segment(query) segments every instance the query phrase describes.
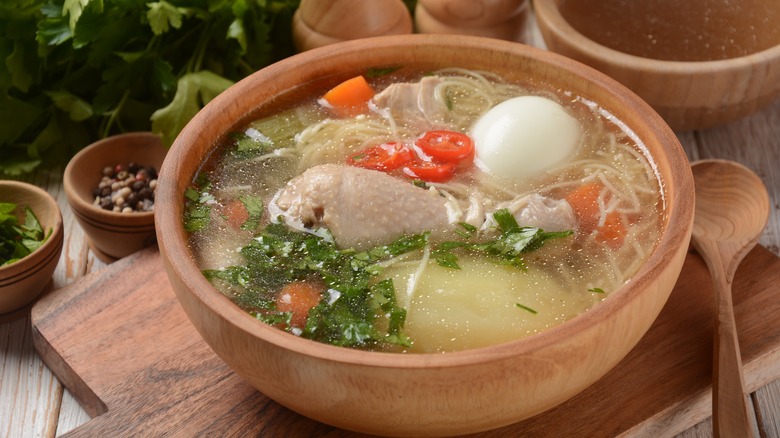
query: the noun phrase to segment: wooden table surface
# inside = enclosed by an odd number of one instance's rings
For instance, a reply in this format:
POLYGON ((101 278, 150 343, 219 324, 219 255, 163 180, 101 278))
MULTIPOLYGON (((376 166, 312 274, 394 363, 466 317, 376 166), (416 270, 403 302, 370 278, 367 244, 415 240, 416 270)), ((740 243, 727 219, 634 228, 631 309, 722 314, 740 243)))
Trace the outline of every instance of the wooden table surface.
MULTIPOLYGON (((33 348, 30 319, 28 315, 12 321, 0 321, 0 437, 48 437, 59 436, 88 421, 89 417, 70 393, 57 380, 41 360, 33 348)), ((722 158, 735 160, 754 170, 768 187, 771 199, 772 213, 767 227, 759 243, 780 256, 780 100, 771 106, 747 118, 719 127, 701 131, 679 132, 678 136, 690 160, 710 158, 722 158)), ((65 237, 65 246, 52 280, 51 293, 89 273, 103 269, 107 266, 93 254, 67 202, 62 186, 62 168, 48 171, 40 171, 23 179, 46 189, 57 199, 63 214, 65 237)), ((752 408, 760 436, 780 438, 780 381, 776 381, 751 394, 752 408)), ((681 434, 682 437, 712 436, 711 420, 707 420, 681 434)), ((534 45, 543 46, 537 31, 531 26, 527 40, 534 45)))

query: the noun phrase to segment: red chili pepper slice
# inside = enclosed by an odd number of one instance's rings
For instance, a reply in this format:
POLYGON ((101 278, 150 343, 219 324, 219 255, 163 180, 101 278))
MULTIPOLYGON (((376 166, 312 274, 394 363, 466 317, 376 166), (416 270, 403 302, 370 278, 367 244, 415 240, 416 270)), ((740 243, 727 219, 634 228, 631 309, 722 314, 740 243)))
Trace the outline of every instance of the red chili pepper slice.
POLYGON ((415 154, 407 145, 397 142, 385 143, 365 149, 351 156, 347 159, 347 163, 354 166, 369 169, 384 171, 391 171, 399 168, 412 161, 416 158, 415 154))
POLYGON ((440 130, 433 130, 425 133, 415 141, 415 144, 426 154, 438 161, 452 163, 457 163, 466 160, 473 160, 475 152, 474 144, 472 140, 468 135, 454 131, 440 130))
POLYGON ((441 163, 422 161, 418 161, 410 165, 405 166, 403 169, 405 175, 411 178, 418 179, 428 182, 445 182, 452 178, 455 172, 455 163, 441 163))

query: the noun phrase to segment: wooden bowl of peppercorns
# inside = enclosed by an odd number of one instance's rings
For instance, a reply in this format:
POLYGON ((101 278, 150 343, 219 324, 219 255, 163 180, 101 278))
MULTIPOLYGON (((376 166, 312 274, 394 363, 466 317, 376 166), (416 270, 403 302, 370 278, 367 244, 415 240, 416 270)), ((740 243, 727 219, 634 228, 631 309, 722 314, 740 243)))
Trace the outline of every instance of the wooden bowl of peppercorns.
POLYGON ((112 136, 93 143, 82 150, 71 159, 65 170, 63 182, 68 201, 78 222, 88 236, 92 250, 103 261, 110 262, 156 244, 154 217, 154 196, 157 180, 157 173, 167 152, 159 136, 145 131, 112 136))

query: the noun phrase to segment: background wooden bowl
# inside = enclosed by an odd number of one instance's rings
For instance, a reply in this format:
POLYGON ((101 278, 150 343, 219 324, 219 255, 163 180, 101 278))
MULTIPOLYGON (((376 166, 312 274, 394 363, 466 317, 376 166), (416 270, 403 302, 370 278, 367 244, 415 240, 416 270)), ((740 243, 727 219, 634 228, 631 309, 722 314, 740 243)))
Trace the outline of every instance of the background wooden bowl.
POLYGON ((22 308, 36 299, 48 284, 59 260, 63 246, 63 223, 60 210, 55 199, 44 190, 31 184, 15 181, 0 181, 0 202, 16 203, 20 214, 24 211, 24 206, 29 206, 35 214, 45 232, 52 231, 46 242, 39 248, 27 256, 9 265, 0 268, 0 315, 22 308))
POLYGON ((147 166, 152 166, 159 170, 167 152, 159 136, 146 132, 137 132, 118 135, 103 139, 84 148, 71 159, 64 172, 63 185, 69 203, 80 226, 84 229, 97 256, 107 263, 126 256, 146 247, 156 244, 156 238, 153 212, 144 212, 122 213, 104 210, 93 204, 94 199, 93 192, 102 177, 102 170, 107 166, 113 167, 118 164, 127 165, 132 162, 147 166))
POLYGON ((208 344, 238 374, 270 398, 306 416, 342 428, 382 435, 445 435, 469 433, 494 428, 522 420, 567 400, 600 378, 633 348, 659 313, 672 290, 688 248, 693 218, 693 193, 690 167, 674 133, 646 103, 615 81, 586 66, 553 53, 495 39, 448 35, 407 35, 359 40, 322 47, 287 59, 253 74, 214 99, 188 124, 174 143, 162 168, 157 195, 156 224, 161 253, 171 284, 187 315, 208 344), (205 158, 224 135, 251 119, 255 109, 270 105, 316 83, 330 86, 374 66, 414 65, 423 70, 454 66, 489 71, 542 88, 566 90, 597 103, 624 123, 651 152, 663 183, 666 206, 662 239, 650 258, 630 282, 583 315, 537 335, 491 347, 451 353, 405 355, 351 350, 313 342, 258 322, 214 288, 197 269, 183 224, 184 193, 205 158))
POLYGON ((412 18, 406 5, 400 0, 373 0, 369 2, 362 0, 302 0, 293 17, 292 30, 294 45, 298 51, 304 51, 330 44, 361 38, 389 35, 410 34, 413 30, 412 18))
MULTIPOLYGON (((568 23, 560 11, 561 0, 534 0, 533 4, 538 24, 547 47, 551 50, 589 65, 621 82, 649 103, 668 123, 674 130, 686 130, 706 128, 729 122, 752 113, 768 105, 780 95, 780 44, 758 52, 736 58, 708 61, 689 62, 652 59, 633 55, 614 50, 587 38, 568 23)), ((639 19, 627 16, 619 25, 630 26, 639 19)), ((739 17, 734 17, 733 25, 723 27, 723 32, 730 32, 729 27, 739 26, 739 17)), ((676 11, 680 21, 685 21, 686 13, 676 11)), ((605 29, 618 23, 604 22, 605 29)), ((751 32, 749 29, 735 29, 739 32, 751 32)), ((679 43, 680 51, 685 50, 684 45, 679 43)), ((765 0, 774 3, 777 8, 775 0, 765 0)), ((769 27, 778 23, 768 23, 769 27)), ((760 28, 752 32, 761 32, 760 28)))

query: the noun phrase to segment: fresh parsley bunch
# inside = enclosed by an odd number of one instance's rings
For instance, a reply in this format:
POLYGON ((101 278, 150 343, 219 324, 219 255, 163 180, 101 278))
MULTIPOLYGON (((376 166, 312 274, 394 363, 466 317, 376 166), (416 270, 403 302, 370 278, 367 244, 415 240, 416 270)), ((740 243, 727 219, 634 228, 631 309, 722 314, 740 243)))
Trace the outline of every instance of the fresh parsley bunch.
POLYGON ((29 172, 39 166, 65 164, 73 153, 96 139, 126 131, 151 130, 162 135, 168 145, 200 108, 236 81, 259 69, 294 52, 290 33, 291 17, 300 0, 3 0, 0 4, 0 135, 0 174, 13 175, 29 172))

